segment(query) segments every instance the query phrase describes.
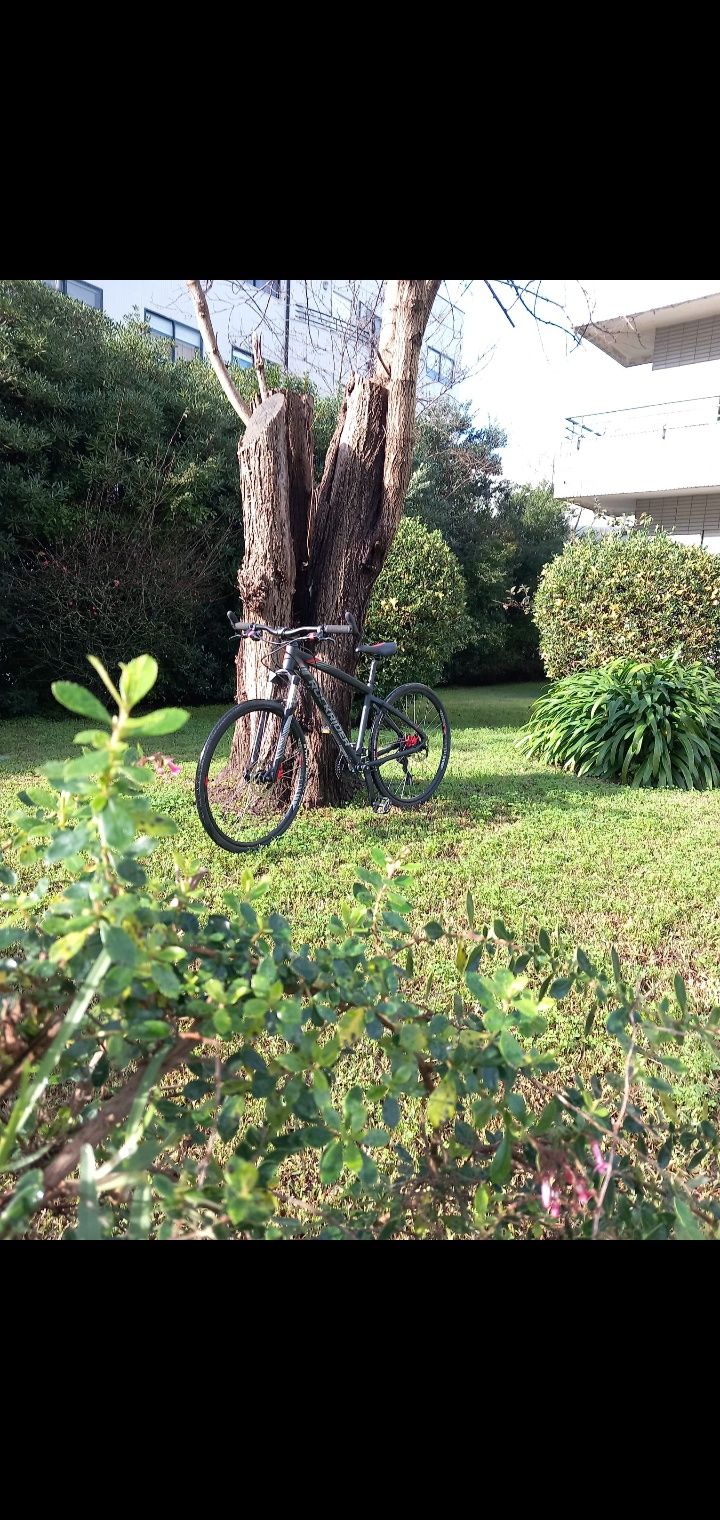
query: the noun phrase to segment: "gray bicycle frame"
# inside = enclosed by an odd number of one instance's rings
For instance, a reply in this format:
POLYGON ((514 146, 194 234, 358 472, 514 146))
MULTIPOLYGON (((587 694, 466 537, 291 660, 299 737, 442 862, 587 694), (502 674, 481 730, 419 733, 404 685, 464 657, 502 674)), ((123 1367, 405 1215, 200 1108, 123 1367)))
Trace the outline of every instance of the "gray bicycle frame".
MULTIPOLYGON (((289 683, 284 716, 272 765, 273 779, 277 779, 277 774, 283 758, 301 685, 308 690, 328 723, 330 731, 351 770, 356 773, 375 767, 384 754, 389 758, 397 753, 394 744, 380 752, 372 762, 362 756, 362 748, 367 730, 369 715, 373 707, 384 710, 389 716, 391 725, 400 737, 409 728, 417 733, 423 745, 427 746, 427 735, 422 728, 373 692, 379 660, 372 659, 367 683, 333 665, 312 657, 303 658, 292 644, 287 644, 282 668, 272 672, 268 690, 270 697, 276 680, 284 679, 289 683), (330 676, 364 694, 364 699, 358 731, 357 744, 353 745, 312 674, 311 668, 330 676)), ((264 727, 258 724, 258 731, 249 761, 249 768, 256 763, 264 727)))

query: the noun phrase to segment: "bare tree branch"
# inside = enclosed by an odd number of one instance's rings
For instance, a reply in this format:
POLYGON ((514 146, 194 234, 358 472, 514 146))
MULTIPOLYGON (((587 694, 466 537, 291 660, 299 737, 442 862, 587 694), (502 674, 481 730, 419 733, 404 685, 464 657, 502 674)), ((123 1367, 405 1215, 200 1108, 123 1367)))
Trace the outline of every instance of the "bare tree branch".
POLYGON ((492 284, 486 279, 484 283, 496 302, 500 307, 511 326, 514 328, 515 325, 508 311, 493 288, 492 284))
MULTIPOLYGON (((541 314, 538 310, 538 301, 553 307, 559 311, 564 311, 563 305, 540 292, 541 281, 529 281, 524 283, 514 280, 503 280, 498 282, 512 292, 515 298, 515 304, 519 303, 526 312, 541 326, 548 326, 556 329, 571 339, 574 347, 579 346, 581 340, 579 335, 569 326, 541 314), (528 303, 526 296, 533 300, 532 308, 528 303)), ((490 282, 485 283, 510 320, 509 314, 500 301, 490 282)))
POLYGON ((218 348, 217 341, 205 295, 198 280, 186 280, 186 285, 193 301, 199 326, 208 350, 208 356, 222 389, 233 408, 246 425, 251 421, 251 409, 237 391, 218 348))
POLYGON ((386 288, 382 316, 381 330, 378 344, 376 373, 380 379, 390 379, 392 371, 392 361, 394 352, 396 319, 399 291, 399 282, 395 280, 388 280, 386 288))
POLYGON ((269 394, 265 376, 264 360, 262 354, 261 334, 259 328, 253 332, 252 339, 252 348, 255 371, 257 376, 261 402, 263 402, 267 399, 269 394))

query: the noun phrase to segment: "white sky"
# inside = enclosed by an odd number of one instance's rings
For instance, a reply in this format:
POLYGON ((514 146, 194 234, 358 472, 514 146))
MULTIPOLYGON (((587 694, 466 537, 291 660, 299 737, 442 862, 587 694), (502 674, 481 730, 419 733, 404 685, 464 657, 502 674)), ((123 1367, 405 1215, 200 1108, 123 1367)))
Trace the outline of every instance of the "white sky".
MULTIPOLYGON (((477 426, 494 420, 508 433, 508 445, 503 454, 504 475, 519 483, 553 478, 553 461, 563 442, 566 416, 709 395, 720 392, 719 368, 717 362, 652 373, 650 364, 627 370, 585 341, 575 349, 563 333, 538 324, 519 306, 512 308, 513 329, 481 280, 473 284, 459 303, 464 311, 463 365, 477 372, 453 393, 471 403, 477 426)), ((720 290, 720 279, 713 280, 543 281, 541 291, 567 308, 569 327, 593 317, 603 319, 689 299, 720 290)), ((546 306, 547 315, 562 324, 564 314, 546 306)), ((496 286, 505 304, 509 304, 509 292, 496 286)))

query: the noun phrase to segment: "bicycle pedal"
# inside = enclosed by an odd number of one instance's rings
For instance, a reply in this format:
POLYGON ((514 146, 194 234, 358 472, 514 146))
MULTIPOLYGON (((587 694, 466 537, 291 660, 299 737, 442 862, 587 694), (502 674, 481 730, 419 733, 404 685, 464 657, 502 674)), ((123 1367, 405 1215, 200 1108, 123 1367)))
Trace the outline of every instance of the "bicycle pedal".
POLYGON ((391 802, 389 798, 382 798, 372 804, 374 812, 378 815, 386 815, 390 812, 391 806, 391 802))

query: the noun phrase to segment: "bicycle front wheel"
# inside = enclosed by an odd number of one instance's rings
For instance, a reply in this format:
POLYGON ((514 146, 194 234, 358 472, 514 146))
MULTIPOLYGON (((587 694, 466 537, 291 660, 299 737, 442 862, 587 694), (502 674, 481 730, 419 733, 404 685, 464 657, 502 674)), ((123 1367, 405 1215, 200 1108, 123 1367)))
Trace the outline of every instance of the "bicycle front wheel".
POLYGON ((431 689, 421 684, 412 683, 396 688, 385 700, 392 710, 377 707, 370 737, 368 751, 377 788, 395 806, 406 809, 420 806, 430 798, 440 785, 449 760, 451 740, 450 723, 442 703, 431 689))
POLYGON ((263 700, 240 703, 223 715, 206 740, 197 767, 195 785, 196 804, 203 827, 216 844, 227 851, 239 853, 264 847, 282 835, 292 824, 300 806, 305 786, 307 766, 304 736, 297 720, 293 719, 280 765, 274 778, 274 763, 284 717, 283 704, 263 700))

